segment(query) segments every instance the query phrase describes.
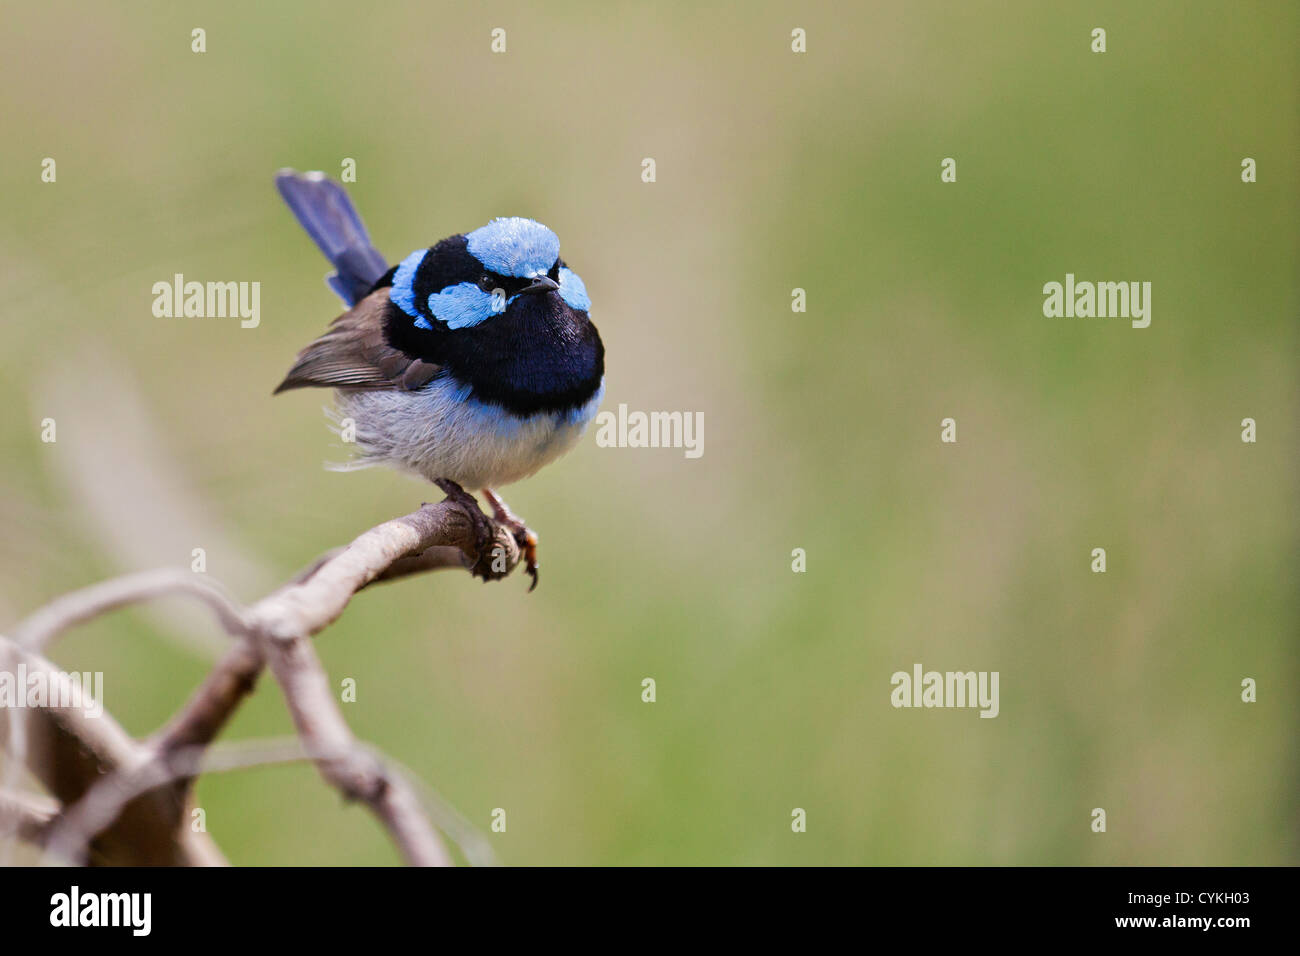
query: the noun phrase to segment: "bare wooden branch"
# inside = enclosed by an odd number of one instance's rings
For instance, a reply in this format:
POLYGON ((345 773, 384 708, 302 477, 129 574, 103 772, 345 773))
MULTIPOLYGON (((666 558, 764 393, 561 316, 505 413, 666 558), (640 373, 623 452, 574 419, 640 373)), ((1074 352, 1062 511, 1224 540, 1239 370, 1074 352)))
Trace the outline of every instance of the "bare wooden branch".
MULTIPOLYGON (((379 578, 399 561, 420 558, 433 547, 457 549, 467 556, 478 557, 471 518, 458 504, 446 500, 380 525, 359 536, 348 547, 331 555, 302 577, 251 608, 252 626, 260 633, 271 638, 313 635, 335 620, 357 592, 379 578)), ((507 529, 498 528, 496 542, 505 569, 499 576, 507 575, 519 561, 518 547, 507 529)), ((440 550, 434 555, 445 560, 448 552, 440 550)), ((429 567, 448 567, 452 564, 430 564, 429 567)), ((459 560, 454 566, 465 567, 459 560)))
MULTIPOLYGON (((194 595, 211 607, 235 643, 172 720, 144 744, 134 741, 106 714, 104 727, 93 728, 73 719, 55 720, 41 709, 32 725, 48 725, 63 732, 19 750, 49 755, 43 780, 65 807, 41 832, 58 835, 62 851, 80 861, 92 836, 91 854, 115 862, 142 862, 129 845, 134 840, 175 848, 175 864, 223 862, 211 841, 189 838, 183 819, 196 773, 208 765, 201 758, 268 665, 285 696, 303 751, 312 758, 322 776, 349 799, 362 801, 378 817, 409 864, 444 865, 452 862, 409 779, 352 737, 310 639, 339 617, 354 595, 371 584, 443 568, 470 568, 489 580, 507 576, 519 562, 519 549, 508 529, 497 527, 489 555, 477 554, 472 519, 459 503, 444 501, 372 528, 346 547, 329 552, 285 586, 245 609, 206 579, 173 570, 132 575, 65 595, 28 617, 15 634, 27 648, 43 647, 73 626, 130 603, 172 593, 194 595), (125 826, 134 807, 150 805, 153 832, 147 838, 125 826)), ((53 665, 4 640, 0 651, 40 661, 50 670, 53 665)), ((472 857, 488 856, 477 848, 472 857)))
POLYGON ((164 754, 186 747, 208 744, 216 738, 238 706, 253 689, 265 662, 255 639, 240 639, 233 644, 182 708, 152 739, 156 752, 164 754))
POLYGON ((44 845, 47 832, 59 809, 57 801, 35 794, 6 791, 0 791, 0 831, 13 833, 21 839, 39 846, 44 845))
MULTIPOLYGON (((97 778, 143 764, 150 755, 106 712, 96 713, 96 702, 82 700, 82 706, 66 707, 55 706, 0 708, 0 739, 8 740, 16 732, 22 740, 17 750, 27 755, 27 767, 65 808, 81 799, 97 778)), ((225 862, 215 845, 203 834, 191 834, 179 828, 184 804, 173 792, 157 791, 143 795, 126 806, 112 828, 98 835, 92 856, 96 860, 127 865, 211 865, 225 862)), ((0 670, 13 674, 22 670, 51 684, 68 680, 67 675, 45 658, 25 651, 6 639, 0 637, 0 670)))
POLYGON ((211 772, 299 761, 307 757, 300 742, 293 739, 247 742, 226 748, 186 747, 171 752, 165 760, 146 760, 135 766, 102 777, 90 787, 85 797, 50 821, 44 830, 46 862, 84 864, 92 840, 115 822, 131 801, 180 779, 193 779, 200 771, 211 772))
MULTIPOLYGON (((32 831, 29 841, 46 846, 46 862, 64 863, 83 859, 95 832, 110 824, 126 803, 153 788, 207 774, 330 758, 335 755, 310 753, 300 738, 287 737, 204 747, 186 747, 173 752, 166 763, 150 762, 134 771, 105 778, 96 783, 92 799, 83 802, 77 814, 68 813, 54 820, 57 803, 32 795, 24 794, 0 795, 0 822, 16 816, 31 820, 32 831)), ((392 768, 389 772, 401 776, 421 798, 421 807, 438 822, 472 864, 492 866, 497 862, 489 843, 407 769, 357 745, 392 768)))
POLYGON ((63 595, 43 607, 18 625, 12 635, 13 641, 26 649, 39 652, 66 630, 117 608, 169 594, 188 594, 198 598, 211 608, 226 631, 233 634, 248 632, 243 610, 229 598, 221 588, 200 575, 175 569, 159 569, 120 577, 63 595))

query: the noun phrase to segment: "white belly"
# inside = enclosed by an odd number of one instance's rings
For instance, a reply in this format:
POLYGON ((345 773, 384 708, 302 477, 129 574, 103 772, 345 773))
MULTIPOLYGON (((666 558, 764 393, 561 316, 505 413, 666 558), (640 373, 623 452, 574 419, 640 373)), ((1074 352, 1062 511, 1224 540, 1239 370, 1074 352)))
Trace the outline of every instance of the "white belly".
POLYGON ((603 395, 604 384, 584 407, 565 413, 540 413, 523 420, 495 406, 461 398, 464 389, 448 379, 438 379, 419 392, 385 391, 337 392, 337 422, 345 428, 348 417, 354 421, 358 459, 339 467, 347 469, 383 464, 416 473, 428 479, 449 479, 470 490, 501 486, 525 478, 571 449, 596 413, 603 395))

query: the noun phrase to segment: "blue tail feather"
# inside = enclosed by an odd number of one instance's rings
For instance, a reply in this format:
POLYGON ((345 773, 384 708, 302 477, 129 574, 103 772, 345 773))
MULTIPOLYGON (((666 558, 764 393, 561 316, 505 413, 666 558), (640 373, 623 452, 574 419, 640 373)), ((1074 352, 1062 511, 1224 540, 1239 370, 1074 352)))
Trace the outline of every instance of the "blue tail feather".
POLYGON ((372 244, 365 227, 342 186, 319 172, 301 173, 291 169, 278 171, 275 177, 277 188, 299 222, 337 270, 326 281, 349 307, 364 297, 388 269, 387 261, 372 244))

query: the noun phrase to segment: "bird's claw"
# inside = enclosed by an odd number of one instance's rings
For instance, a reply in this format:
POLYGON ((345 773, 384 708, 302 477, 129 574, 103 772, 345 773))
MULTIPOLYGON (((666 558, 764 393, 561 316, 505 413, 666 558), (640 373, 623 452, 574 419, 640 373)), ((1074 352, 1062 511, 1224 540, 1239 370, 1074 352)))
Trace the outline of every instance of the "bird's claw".
POLYGON ((496 521, 511 532, 524 560, 526 571, 532 579, 528 592, 535 590, 539 581, 538 545, 539 541, 537 534, 527 527, 522 520, 507 511, 498 511, 493 515, 496 521))
POLYGON ((495 537, 495 530, 492 523, 483 512, 475 498, 454 481, 440 479, 436 483, 445 494, 447 499, 461 506, 472 523, 475 540, 476 558, 471 572, 487 581, 491 579, 487 567, 488 560, 495 537))
MULTIPOLYGON (((523 540, 520 544, 524 554, 526 571, 532 577, 532 582, 528 590, 530 594, 537 586, 539 579, 537 552, 538 538, 536 534, 525 527, 523 531, 523 540)), ((519 540, 518 535, 515 540, 519 540)))
POLYGON ((538 546, 539 540, 537 534, 527 527, 526 523, 512 512, 503 500, 490 489, 484 489, 484 495, 493 509, 494 521, 510 530, 522 554, 525 564, 525 569, 532 579, 529 589, 529 594, 535 589, 539 581, 538 546))
POLYGON ((476 560, 470 572, 485 581, 494 580, 504 576, 504 569, 492 567, 497 556, 496 541, 497 530, 493 521, 511 534, 520 550, 525 563, 525 569, 532 579, 528 592, 535 590, 539 581, 538 536, 493 493, 486 490, 485 495, 493 508, 493 520, 486 516, 475 498, 454 481, 442 479, 435 482, 451 501, 461 505, 473 524, 476 544, 476 560))

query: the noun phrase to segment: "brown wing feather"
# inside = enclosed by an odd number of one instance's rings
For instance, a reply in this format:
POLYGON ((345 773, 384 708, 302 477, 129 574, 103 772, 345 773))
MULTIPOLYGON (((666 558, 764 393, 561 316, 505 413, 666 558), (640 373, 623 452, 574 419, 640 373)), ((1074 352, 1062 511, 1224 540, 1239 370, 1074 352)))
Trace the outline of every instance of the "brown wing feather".
POLYGON ((358 388, 415 390, 424 386, 438 374, 441 366, 411 357, 386 343, 383 331, 383 319, 389 299, 389 290, 384 288, 375 291, 333 321, 329 330, 303 350, 275 393, 302 387, 358 388))

